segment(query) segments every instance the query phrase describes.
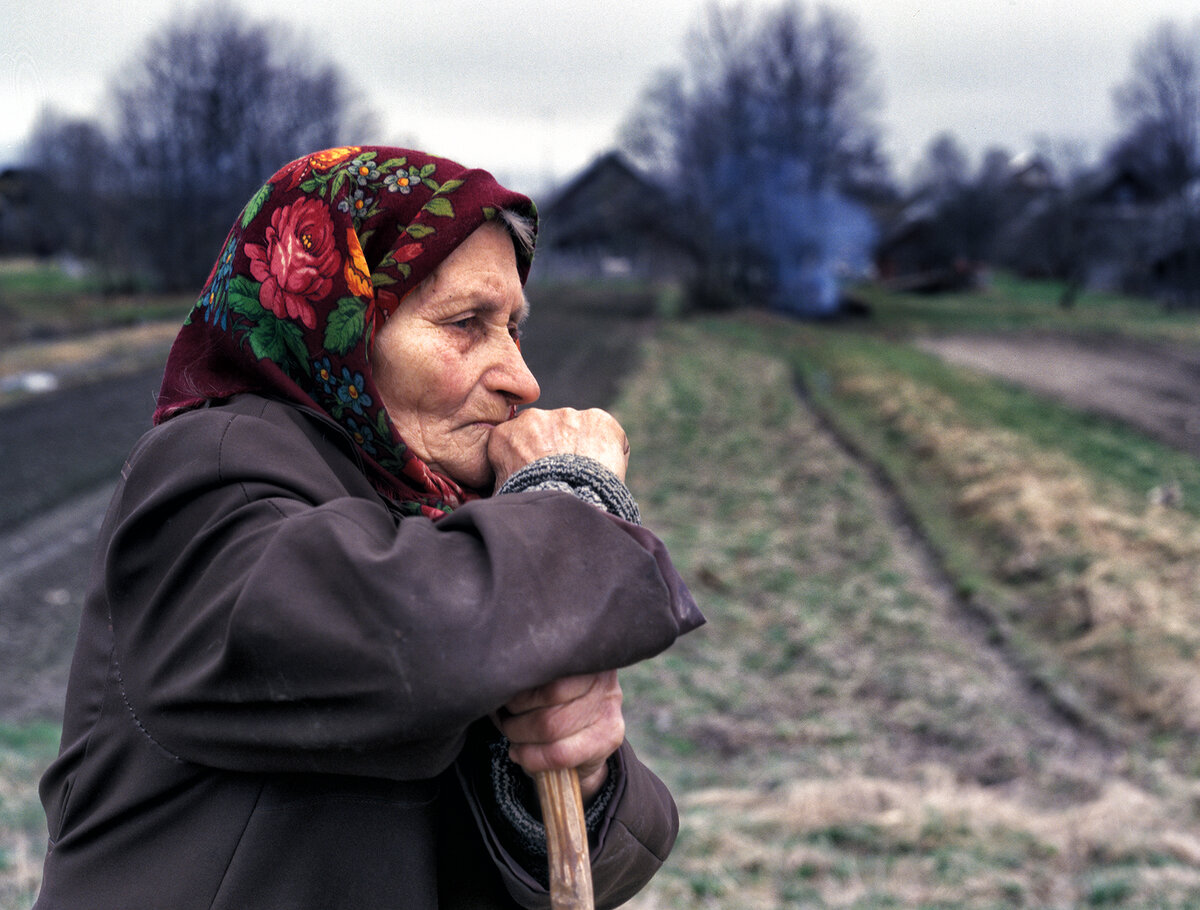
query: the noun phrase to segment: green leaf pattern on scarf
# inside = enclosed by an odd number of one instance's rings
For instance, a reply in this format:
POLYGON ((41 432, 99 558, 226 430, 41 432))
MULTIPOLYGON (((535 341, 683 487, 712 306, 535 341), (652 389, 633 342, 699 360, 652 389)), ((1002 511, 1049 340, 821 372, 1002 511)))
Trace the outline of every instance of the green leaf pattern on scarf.
POLYGON ((227 303, 230 310, 241 316, 248 322, 253 323, 257 321, 265 311, 258 299, 261 284, 244 275, 237 275, 229 283, 227 293, 227 303))
POLYGON ((424 209, 432 214, 444 217, 454 217, 454 211, 450 200, 442 196, 435 196, 425 204, 424 209))
POLYGON ((271 183, 266 183, 252 198, 245 208, 242 215, 241 224, 243 229, 250 223, 259 212, 271 194, 273 187, 271 183))
POLYGON ((260 359, 269 359, 279 364, 286 374, 295 376, 307 367, 307 350, 304 345, 302 329, 293 321, 278 318, 273 314, 264 310, 255 324, 246 330, 243 340, 248 342, 253 353, 260 359))
POLYGON ((348 353, 366 332, 365 319, 367 304, 359 297, 344 297, 339 300, 336 309, 331 313, 325 329, 324 343, 327 350, 342 356, 348 353))

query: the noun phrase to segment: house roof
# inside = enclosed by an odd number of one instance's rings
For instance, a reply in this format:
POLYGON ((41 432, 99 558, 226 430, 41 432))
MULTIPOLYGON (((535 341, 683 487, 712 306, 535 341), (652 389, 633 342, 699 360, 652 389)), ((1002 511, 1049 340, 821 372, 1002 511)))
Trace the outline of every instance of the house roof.
POLYGON ((668 207, 666 194, 632 166, 619 151, 610 151, 596 159, 555 194, 548 203, 540 207, 542 226, 540 241, 552 247, 570 246, 599 241, 610 241, 614 238, 643 236, 651 232, 661 236, 666 226, 668 207))

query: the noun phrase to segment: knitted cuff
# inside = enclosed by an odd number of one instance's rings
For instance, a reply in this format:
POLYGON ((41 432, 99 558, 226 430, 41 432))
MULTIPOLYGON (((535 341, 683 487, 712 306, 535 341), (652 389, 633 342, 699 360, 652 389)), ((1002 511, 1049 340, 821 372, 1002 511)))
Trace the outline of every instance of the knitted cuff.
MULTIPOLYGON (((521 850, 529 857, 544 861, 547 856, 545 824, 538 818, 536 787, 531 778, 508 757, 509 741, 503 738, 491 744, 491 780, 497 806, 502 817, 516 836, 521 850)), ((589 836, 594 835, 604 817, 616 789, 619 770, 615 759, 609 758, 609 773, 606 782, 585 812, 585 822, 589 836)))
POLYGON ((640 513, 636 502, 628 489, 611 470, 591 457, 575 454, 558 454, 541 458, 521 468, 512 474, 499 489, 498 494, 546 490, 556 490, 569 493, 631 523, 640 524, 640 513))

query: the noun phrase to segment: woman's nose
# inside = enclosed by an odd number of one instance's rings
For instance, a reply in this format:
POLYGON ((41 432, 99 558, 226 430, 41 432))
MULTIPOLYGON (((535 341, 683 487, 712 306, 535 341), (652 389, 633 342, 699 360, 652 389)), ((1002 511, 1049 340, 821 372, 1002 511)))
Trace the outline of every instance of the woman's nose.
POLYGON ((514 339, 509 338, 501 342, 500 361, 493 372, 493 386, 513 403, 519 405, 528 405, 536 401, 540 395, 540 386, 525 362, 519 346, 514 339))

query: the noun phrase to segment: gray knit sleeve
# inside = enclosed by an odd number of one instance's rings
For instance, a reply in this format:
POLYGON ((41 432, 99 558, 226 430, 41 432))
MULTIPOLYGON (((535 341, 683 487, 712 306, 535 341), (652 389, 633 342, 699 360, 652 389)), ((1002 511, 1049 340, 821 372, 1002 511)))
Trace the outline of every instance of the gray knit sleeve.
MULTIPOLYGON (((540 818, 536 789, 533 779, 508 758, 509 742, 505 737, 491 745, 491 783, 498 811, 509 827, 512 837, 507 838, 506 845, 513 852, 521 855, 522 864, 547 886, 548 880, 541 877, 546 874, 547 842, 545 823, 540 818)), ((604 784, 586 809, 584 819, 587 832, 594 841, 614 796, 621 771, 620 764, 615 754, 608 759, 608 776, 604 784)))
POLYGON ((640 514, 637 504, 629 490, 612 471, 596 460, 579 454, 556 454, 539 459, 519 469, 508 478, 498 491, 498 495, 539 490, 556 490, 569 493, 631 523, 640 524, 640 514))

